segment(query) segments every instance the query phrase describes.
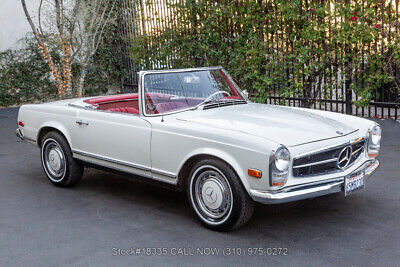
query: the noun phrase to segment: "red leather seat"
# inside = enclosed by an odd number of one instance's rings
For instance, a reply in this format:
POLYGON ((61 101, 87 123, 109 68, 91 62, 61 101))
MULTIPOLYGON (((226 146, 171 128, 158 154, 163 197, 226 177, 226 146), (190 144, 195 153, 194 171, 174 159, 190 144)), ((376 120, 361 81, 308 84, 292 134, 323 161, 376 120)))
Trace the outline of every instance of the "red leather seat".
POLYGON ((166 103, 161 103, 157 104, 156 109, 156 110, 158 113, 162 113, 174 110, 184 108, 189 106, 185 103, 181 102, 164 102, 166 103))
POLYGON ((104 96, 91 98, 84 100, 84 102, 95 105, 104 103, 111 102, 126 100, 138 99, 138 94, 136 93, 131 93, 133 94, 128 94, 114 95, 104 96))
POLYGON ((113 112, 126 113, 139 115, 139 110, 136 109, 131 107, 123 107, 119 108, 111 108, 106 110, 113 112))

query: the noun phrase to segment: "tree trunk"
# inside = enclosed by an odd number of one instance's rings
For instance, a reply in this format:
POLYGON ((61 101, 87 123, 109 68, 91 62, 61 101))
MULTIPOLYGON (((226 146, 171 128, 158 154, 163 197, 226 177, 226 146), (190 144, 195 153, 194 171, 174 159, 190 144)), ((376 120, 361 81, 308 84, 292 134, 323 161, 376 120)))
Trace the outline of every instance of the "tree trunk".
POLYGON ((77 91, 77 95, 78 97, 82 97, 84 92, 83 89, 87 72, 88 63, 86 60, 83 66, 81 74, 78 85, 77 91))
POLYGON ((50 69, 56 86, 58 90, 60 96, 63 92, 63 84, 62 79, 60 73, 57 68, 53 61, 53 60, 45 42, 41 39, 41 35, 40 34, 37 30, 35 26, 27 9, 26 5, 25 0, 21 0, 21 2, 25 15, 34 35, 37 41, 38 46, 45 61, 48 65, 50 69))

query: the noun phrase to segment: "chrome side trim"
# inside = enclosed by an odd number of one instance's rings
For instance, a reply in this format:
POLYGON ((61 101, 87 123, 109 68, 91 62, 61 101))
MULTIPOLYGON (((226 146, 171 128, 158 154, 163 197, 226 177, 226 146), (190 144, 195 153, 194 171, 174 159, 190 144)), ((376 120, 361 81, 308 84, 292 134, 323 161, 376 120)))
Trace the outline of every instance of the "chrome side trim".
POLYGON ((175 185, 177 184, 177 176, 170 173, 163 172, 150 169, 150 168, 134 164, 124 162, 92 154, 76 150, 72 150, 74 158, 77 158, 83 161, 109 168, 121 171, 140 176, 167 183, 175 185), (99 163, 98 161, 95 162, 90 159, 98 160, 111 163, 118 165, 122 167, 127 167, 133 169, 128 171, 125 169, 114 167, 99 163), (151 174, 156 174, 162 177, 156 177, 151 174), (89 158, 88 160, 79 156, 81 156, 89 158), (143 172, 149 172, 149 174, 144 174, 143 172))
POLYGON ((293 166, 294 169, 299 168, 312 166, 316 165, 323 164, 331 162, 337 161, 337 158, 333 158, 331 159, 325 160, 311 163, 295 166, 293 166))
POLYGON ((155 174, 166 176, 172 178, 174 178, 174 180, 177 176, 171 173, 168 173, 166 172, 153 169, 151 169, 151 171, 154 175, 155 174))
POLYGON ((150 168, 134 164, 128 163, 121 161, 108 158, 92 154, 76 150, 72 150, 73 153, 75 154, 79 154, 84 156, 93 158, 121 165, 145 171, 151 171, 151 169, 150 168))
POLYGON ((28 137, 24 137, 25 140, 35 143, 38 142, 34 139, 32 139, 28 137))

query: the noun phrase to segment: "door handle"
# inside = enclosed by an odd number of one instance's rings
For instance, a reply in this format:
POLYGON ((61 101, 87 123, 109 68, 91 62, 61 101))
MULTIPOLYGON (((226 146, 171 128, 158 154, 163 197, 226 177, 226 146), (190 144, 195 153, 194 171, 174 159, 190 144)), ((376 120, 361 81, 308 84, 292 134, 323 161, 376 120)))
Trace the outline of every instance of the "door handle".
POLYGON ((89 123, 87 122, 83 122, 82 120, 78 120, 75 122, 79 125, 89 125, 89 123))

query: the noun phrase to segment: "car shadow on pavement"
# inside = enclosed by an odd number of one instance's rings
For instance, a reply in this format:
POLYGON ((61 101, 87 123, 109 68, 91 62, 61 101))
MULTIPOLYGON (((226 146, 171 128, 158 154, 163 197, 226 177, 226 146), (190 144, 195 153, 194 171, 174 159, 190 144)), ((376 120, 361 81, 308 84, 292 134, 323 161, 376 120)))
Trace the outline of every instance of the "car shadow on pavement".
MULTIPOLYGON (((320 228, 319 221, 325 221, 332 222, 334 226, 333 230, 337 230, 338 220, 340 224, 351 223, 355 223, 353 211, 358 206, 357 202, 364 201, 370 201, 368 197, 358 194, 345 198, 341 192, 336 194, 317 198, 288 203, 273 205, 267 205, 256 203, 253 215, 250 222, 237 231, 242 232, 263 232, 268 235, 274 235, 274 232, 279 232, 281 239, 283 233, 291 233, 295 231, 300 234, 303 230, 307 232, 312 227, 316 229, 320 228)), ((125 213, 130 211, 134 214, 137 210, 161 213, 166 216, 177 216, 188 223, 193 223, 200 228, 200 224, 196 225, 196 218, 189 205, 185 192, 179 192, 137 181, 132 180, 126 177, 93 169, 85 168, 85 174, 80 184, 76 188, 77 191, 84 191, 102 199, 103 208, 120 206, 124 202, 125 213)), ((358 208, 356 217, 363 217, 363 209, 358 208)), ((324 223, 323 231, 330 231, 329 224, 324 223)))

